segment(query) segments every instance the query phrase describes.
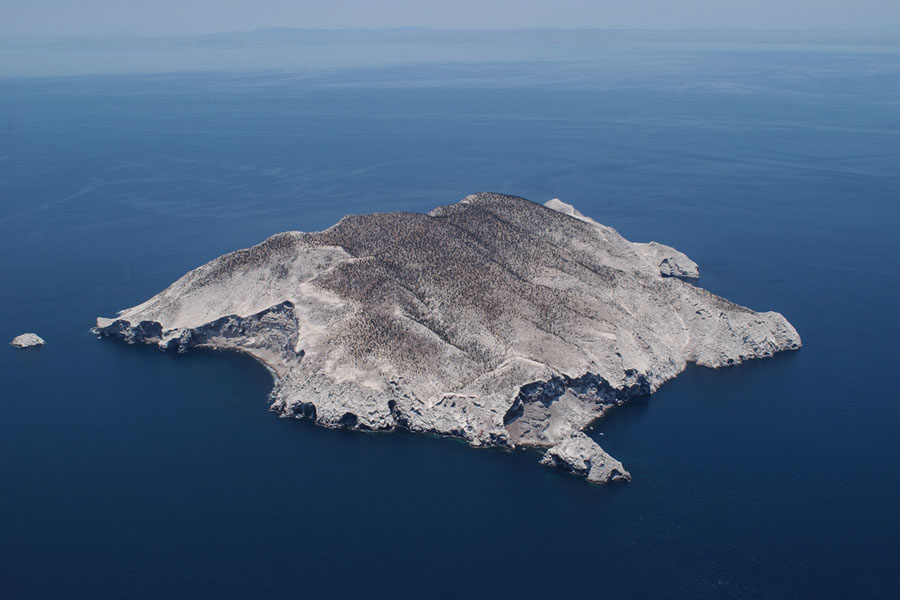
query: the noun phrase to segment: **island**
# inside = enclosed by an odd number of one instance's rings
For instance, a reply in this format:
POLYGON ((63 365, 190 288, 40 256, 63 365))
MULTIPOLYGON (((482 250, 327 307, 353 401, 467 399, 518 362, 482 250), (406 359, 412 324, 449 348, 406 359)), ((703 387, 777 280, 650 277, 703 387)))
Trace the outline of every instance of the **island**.
POLYGON ((34 333, 24 333, 17 336, 10 342, 11 346, 21 349, 45 345, 45 341, 41 337, 34 333))
POLYGON ((459 438, 476 447, 537 448, 543 451, 542 463, 567 469, 597 483, 631 479, 624 466, 583 431, 610 410, 636 397, 649 395, 692 363, 717 369, 802 346, 797 330, 778 312, 757 312, 716 296, 692 283, 700 276, 697 265, 681 252, 657 242, 634 243, 555 198, 543 205, 515 196, 480 192, 426 214, 402 212, 346 216, 324 232, 281 232, 255 246, 226 254, 185 274, 160 293, 112 318, 98 318, 95 333, 183 353, 193 347, 240 351, 265 364, 275 379, 270 408, 287 417, 308 418, 320 426, 368 431, 404 430, 459 438))

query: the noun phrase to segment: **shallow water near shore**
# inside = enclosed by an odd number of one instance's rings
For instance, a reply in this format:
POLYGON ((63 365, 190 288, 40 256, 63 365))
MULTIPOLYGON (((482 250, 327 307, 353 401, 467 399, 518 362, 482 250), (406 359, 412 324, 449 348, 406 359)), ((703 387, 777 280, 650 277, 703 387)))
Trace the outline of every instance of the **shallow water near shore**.
POLYGON ((900 399, 891 378, 897 355, 900 236, 900 125, 895 94, 900 87, 896 53, 731 51, 637 58, 627 74, 596 63, 520 66, 510 80, 492 80, 488 65, 400 68, 299 77, 283 73, 159 75, 0 80, 0 334, 7 339, 34 330, 48 345, 26 350, 0 348, 0 596, 18 597, 224 597, 565 596, 591 592, 619 597, 835 598, 896 596, 900 497, 900 399), (615 410, 589 432, 634 475, 631 484, 599 487, 537 464, 538 453, 472 449, 449 440, 406 434, 371 434, 326 430, 267 411, 272 380, 265 368, 243 355, 205 351, 177 355, 92 336, 93 319, 141 302, 194 266, 280 231, 325 229, 347 213, 431 209, 477 191, 505 192, 542 202, 556 196, 634 241, 657 240, 682 250, 701 266, 700 285, 753 309, 782 311, 803 336, 803 350, 718 371, 692 367, 657 393, 615 410), (567 74, 545 84, 542 73, 567 74))

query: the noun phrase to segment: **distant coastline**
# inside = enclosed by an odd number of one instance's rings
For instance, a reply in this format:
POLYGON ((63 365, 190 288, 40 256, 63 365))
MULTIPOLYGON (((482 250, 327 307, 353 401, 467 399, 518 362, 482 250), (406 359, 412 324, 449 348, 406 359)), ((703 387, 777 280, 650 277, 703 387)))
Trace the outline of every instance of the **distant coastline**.
POLYGON ((321 69, 427 63, 432 62, 589 60, 603 57, 611 48, 626 49, 663 46, 690 49, 713 49, 720 46, 774 49, 781 47, 852 48, 859 50, 900 49, 900 28, 856 29, 671 29, 591 29, 587 28, 477 29, 471 30, 414 28, 377 29, 317 29, 271 28, 180 36, 0 36, 0 48, 6 59, 0 66, 0 77, 78 75, 202 71, 231 71, 273 69, 321 69))
POLYGON ((900 27, 853 29, 767 29, 713 28, 667 29, 531 28, 503 29, 443 29, 419 27, 395 28, 347 29, 301 28, 263 28, 244 31, 231 31, 193 35, 147 36, 125 35, 93 36, 0 36, 0 48, 60 48, 89 50, 144 49, 166 48, 279 46, 330 43, 472 44, 518 46, 529 47, 548 42, 567 45, 639 43, 745 43, 770 44, 900 45, 900 27))

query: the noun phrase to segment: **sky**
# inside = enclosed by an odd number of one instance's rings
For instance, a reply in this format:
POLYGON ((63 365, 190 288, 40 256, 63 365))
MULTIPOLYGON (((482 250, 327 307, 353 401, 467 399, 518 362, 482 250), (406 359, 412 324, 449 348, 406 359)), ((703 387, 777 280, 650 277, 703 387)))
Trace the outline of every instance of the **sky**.
POLYGON ((319 28, 353 28, 418 27, 476 29, 540 27, 558 27, 679 29, 690 28, 821 29, 900 27, 900 0, 551 0, 299 0, 0 0, 0 36, 23 35, 186 35, 276 27, 319 28))

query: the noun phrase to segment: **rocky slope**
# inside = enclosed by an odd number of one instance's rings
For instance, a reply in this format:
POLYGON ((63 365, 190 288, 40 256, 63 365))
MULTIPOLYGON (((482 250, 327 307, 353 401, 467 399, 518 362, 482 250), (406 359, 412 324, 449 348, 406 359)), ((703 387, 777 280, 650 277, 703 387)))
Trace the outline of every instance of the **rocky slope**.
POLYGON ((686 282, 699 276, 697 265, 683 254, 659 243, 633 243, 556 199, 542 206, 521 198, 496 194, 477 194, 426 214, 398 213, 347 216, 325 231, 313 233, 289 232, 276 235, 256 246, 224 255, 184 275, 164 291, 112 319, 97 319, 97 333, 183 352, 194 346, 243 351, 265 363, 276 377, 272 408, 284 415, 310 418, 322 426, 372 430, 403 429, 459 437, 474 446, 547 447, 542 463, 561 466, 599 482, 631 478, 626 470, 581 431, 611 408, 635 396, 649 394, 692 362, 716 368, 801 347, 800 336, 782 315, 775 312, 753 312, 686 282))

